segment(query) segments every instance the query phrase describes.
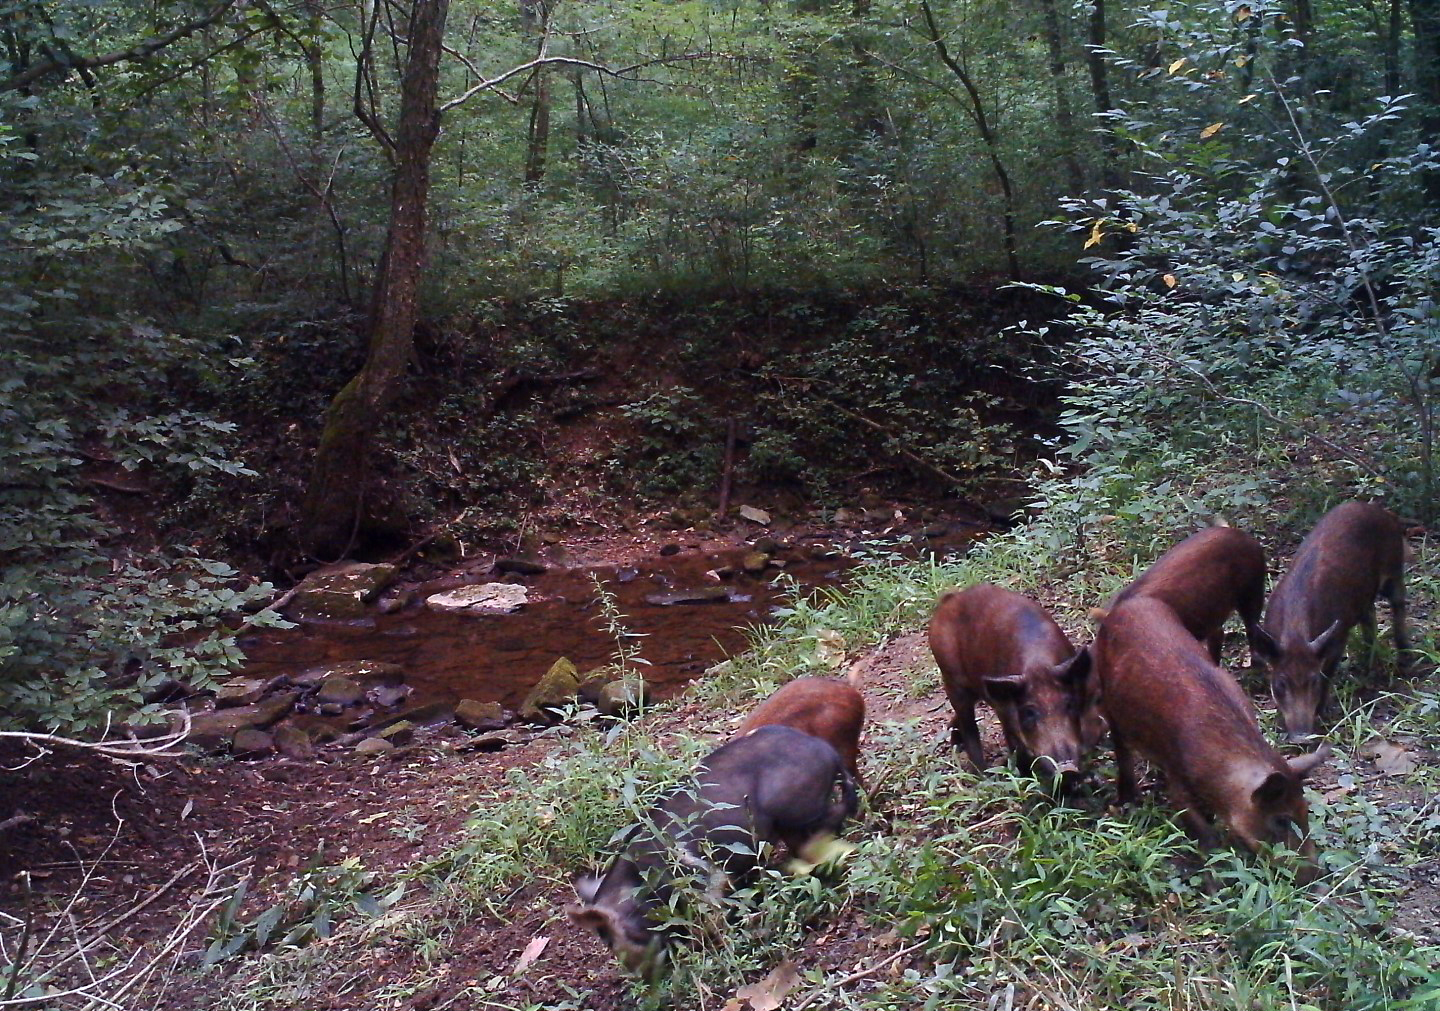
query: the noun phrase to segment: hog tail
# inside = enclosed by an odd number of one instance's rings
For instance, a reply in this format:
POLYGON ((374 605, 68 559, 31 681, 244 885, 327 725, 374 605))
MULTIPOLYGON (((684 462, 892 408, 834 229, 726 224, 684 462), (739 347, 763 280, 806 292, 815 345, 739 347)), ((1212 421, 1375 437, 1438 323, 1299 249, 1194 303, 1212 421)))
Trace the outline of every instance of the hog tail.
POLYGON ((1098 625, 1103 622, 1108 615, 1108 609, 1096 607, 1088 610, 1088 618, 1092 624, 1098 625))

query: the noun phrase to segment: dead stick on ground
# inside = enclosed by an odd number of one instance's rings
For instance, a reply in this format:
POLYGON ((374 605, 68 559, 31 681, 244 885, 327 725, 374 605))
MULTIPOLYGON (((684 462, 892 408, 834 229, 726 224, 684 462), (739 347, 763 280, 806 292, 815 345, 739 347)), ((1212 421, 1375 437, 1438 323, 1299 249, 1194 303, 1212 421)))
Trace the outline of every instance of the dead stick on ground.
POLYGON ((727 420, 726 440, 724 454, 724 460, 718 507, 716 515, 717 519, 723 519, 728 510, 731 493, 734 460, 737 437, 737 422, 733 416, 727 420))
POLYGON ((927 942, 923 940, 902 949, 878 962, 866 969, 855 972, 839 980, 828 983, 814 991, 802 1001, 793 1007, 793 1011, 801 1011, 819 998, 837 989, 878 972, 897 960, 922 948, 927 942))

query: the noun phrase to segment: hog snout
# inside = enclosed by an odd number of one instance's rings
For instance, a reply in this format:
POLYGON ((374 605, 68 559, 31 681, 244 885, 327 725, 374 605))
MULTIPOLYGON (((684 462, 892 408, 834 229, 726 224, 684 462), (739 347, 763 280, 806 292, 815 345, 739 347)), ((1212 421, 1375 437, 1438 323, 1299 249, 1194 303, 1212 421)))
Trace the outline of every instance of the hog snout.
POLYGON ((1073 760, 1060 760, 1048 755, 1042 755, 1037 757, 1032 768, 1040 773, 1043 778, 1059 786, 1062 791, 1069 791, 1078 783, 1081 773, 1078 763, 1073 760))
POLYGON ((1286 737, 1287 743, 1299 745, 1311 743, 1318 739, 1318 735, 1311 730, 1303 730, 1295 729, 1287 732, 1286 737))

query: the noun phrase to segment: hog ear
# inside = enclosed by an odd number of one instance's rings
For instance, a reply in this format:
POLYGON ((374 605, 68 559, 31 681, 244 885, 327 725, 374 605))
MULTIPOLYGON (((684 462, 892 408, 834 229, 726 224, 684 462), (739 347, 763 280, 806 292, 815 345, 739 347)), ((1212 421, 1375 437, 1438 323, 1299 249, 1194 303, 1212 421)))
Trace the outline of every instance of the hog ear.
POLYGON ((565 911, 570 920, 579 926, 595 931, 609 923, 609 917, 606 912, 596 907, 576 905, 572 904, 567 906, 565 911))
POLYGON ((1278 643, 1263 627, 1255 626, 1250 643, 1252 652, 1260 657, 1266 663, 1273 664, 1279 661, 1281 654, 1281 650, 1278 643))
POLYGON ((595 876, 587 875, 581 875, 574 880, 573 886, 582 903, 589 903, 593 901, 601 884, 601 879, 595 876))
POLYGON ((998 701, 1015 702, 1026 695, 1027 687, 1024 678, 1017 676, 989 677, 983 679, 983 684, 989 697, 998 701))
POLYGON ((1078 652, 1075 656, 1057 668, 1057 678, 1061 683, 1069 685, 1079 685, 1084 683, 1090 676, 1092 669, 1092 660, 1090 648, 1086 647, 1078 652))
POLYGON ((1252 793, 1252 800, 1256 807, 1262 810, 1272 809, 1279 805, 1285 798, 1292 785, 1291 779, 1279 771, 1274 771, 1269 774, 1260 785, 1256 787, 1252 793))
POLYGON ((1319 634, 1316 638, 1310 641, 1309 646, 1314 652, 1319 653, 1326 647, 1332 638, 1339 630, 1341 623, 1338 618, 1324 631, 1319 634))
POLYGON ((1314 752, 1288 759, 1287 763, 1292 771, 1303 781, 1314 769, 1327 760, 1331 753, 1331 748, 1328 743, 1323 745, 1314 752))

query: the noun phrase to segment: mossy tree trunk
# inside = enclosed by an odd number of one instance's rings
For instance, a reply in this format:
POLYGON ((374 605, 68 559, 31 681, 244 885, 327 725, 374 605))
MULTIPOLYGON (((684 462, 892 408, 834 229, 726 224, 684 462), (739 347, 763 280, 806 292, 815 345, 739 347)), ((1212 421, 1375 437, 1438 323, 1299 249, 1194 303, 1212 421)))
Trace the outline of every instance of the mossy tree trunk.
POLYGON ((328 409, 303 507, 301 539, 305 549, 320 558, 335 558, 348 554, 361 523, 365 488, 376 430, 401 387, 412 357, 418 286, 424 266, 431 153, 439 132, 438 81, 442 39, 449 0, 414 0, 407 35, 409 46, 403 79, 399 120, 393 144, 394 169, 390 225, 367 320, 368 354, 362 370, 335 396, 328 409))

